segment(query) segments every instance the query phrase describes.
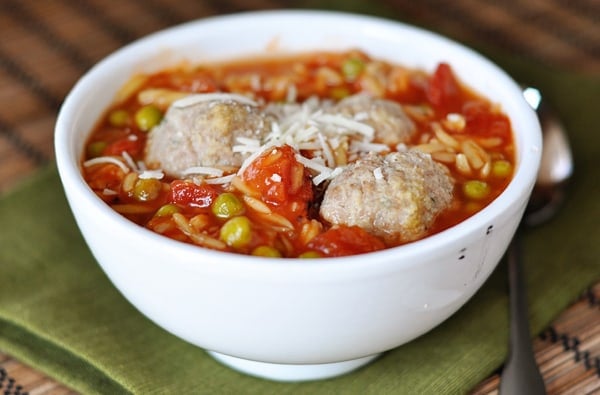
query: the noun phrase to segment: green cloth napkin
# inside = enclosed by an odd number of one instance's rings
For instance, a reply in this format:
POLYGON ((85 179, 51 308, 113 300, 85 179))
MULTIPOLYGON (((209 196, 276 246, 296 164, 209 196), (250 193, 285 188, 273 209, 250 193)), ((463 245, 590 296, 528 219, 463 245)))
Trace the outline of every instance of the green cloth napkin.
MULTIPOLYGON (((219 364, 203 351, 169 334, 145 318, 120 295, 100 269, 87 249, 70 213, 54 166, 50 166, 0 200, 0 349, 84 393, 97 394, 209 393, 286 394, 353 393, 370 394, 401 393, 438 394, 467 392, 501 365, 506 356, 508 315, 507 306, 506 267, 503 261, 482 288, 464 308, 430 333, 385 354, 373 363, 353 373, 334 379, 304 383, 276 383, 242 375, 219 364)), ((532 333, 539 333, 587 287, 600 279, 599 199, 600 193, 598 170, 600 139, 598 127, 598 101, 600 97, 599 77, 567 74, 509 57, 495 57, 496 61, 518 79, 538 85, 555 105, 568 128, 576 158, 576 173, 564 208, 551 223, 524 234, 524 256, 529 296, 532 333)))

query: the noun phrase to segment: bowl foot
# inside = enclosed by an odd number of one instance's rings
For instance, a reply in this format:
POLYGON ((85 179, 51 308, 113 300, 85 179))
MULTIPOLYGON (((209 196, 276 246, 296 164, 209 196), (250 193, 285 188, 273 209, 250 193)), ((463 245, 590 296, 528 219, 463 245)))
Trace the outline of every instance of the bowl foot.
POLYGON ((380 354, 373 355, 356 359, 340 362, 317 364, 283 364, 259 362, 230 356, 215 352, 209 351, 207 352, 218 361, 233 369, 246 374, 275 381, 305 381, 325 379, 345 374, 357 369, 369 363, 378 357, 380 354))

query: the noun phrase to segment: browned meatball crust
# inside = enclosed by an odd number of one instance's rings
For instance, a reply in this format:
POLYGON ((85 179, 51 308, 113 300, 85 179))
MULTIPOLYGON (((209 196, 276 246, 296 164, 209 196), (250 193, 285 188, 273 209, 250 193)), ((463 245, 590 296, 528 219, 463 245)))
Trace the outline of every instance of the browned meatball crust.
POLYGON ((332 180, 326 191, 320 209, 320 216, 331 224, 356 225, 381 238, 389 245, 415 240, 424 236, 438 214, 450 205, 453 197, 454 183, 446 167, 434 161, 429 155, 416 151, 392 152, 384 156, 370 154, 347 166, 342 173, 332 180))
POLYGON ((379 98, 375 98, 364 94, 358 94, 343 99, 330 109, 330 112, 338 113, 352 117, 371 126, 375 130, 374 142, 394 146, 399 144, 408 142, 411 137, 415 134, 416 128, 413 122, 405 113, 401 105, 396 102, 379 98))
POLYGON ((201 101, 192 105, 180 107, 174 105, 169 108, 162 122, 151 131, 148 138, 145 161, 153 168, 160 168, 168 175, 180 177, 186 169, 197 166, 216 167, 240 166, 248 154, 233 151, 233 146, 237 144, 237 137, 243 137, 261 140, 271 129, 272 119, 261 112, 257 107, 230 99, 201 101))

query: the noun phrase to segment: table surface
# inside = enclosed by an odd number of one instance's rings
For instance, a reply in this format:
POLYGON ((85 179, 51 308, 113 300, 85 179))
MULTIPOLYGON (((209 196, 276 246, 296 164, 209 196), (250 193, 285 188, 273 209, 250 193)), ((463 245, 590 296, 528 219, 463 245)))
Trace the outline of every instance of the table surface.
MULTIPOLYGON (((1 0, 0 5, 0 140, 0 194, 17 185, 20 181, 40 168, 53 161, 53 128, 58 110, 66 94, 80 76, 96 62, 114 50, 146 34, 186 21, 216 15, 244 11, 286 8, 328 8, 381 14, 432 29, 469 45, 491 47, 498 51, 528 57, 533 62, 556 69, 585 74, 600 74, 600 2, 593 0, 563 2, 559 0, 499 1, 458 0, 454 1, 426 0, 415 2, 408 0, 372 0, 368 2, 324 0, 287 1, 279 0, 179 0, 117 1, 93 0, 77 1, 61 0, 35 1, 1 0)), ((600 286, 596 285, 558 317, 535 342, 536 355, 550 394, 600 394, 600 338, 600 316, 600 286)), ((0 389, 5 394, 70 394, 75 392, 0 351, 0 389)), ((497 393, 498 376, 494 374, 472 391, 477 394, 497 393)))

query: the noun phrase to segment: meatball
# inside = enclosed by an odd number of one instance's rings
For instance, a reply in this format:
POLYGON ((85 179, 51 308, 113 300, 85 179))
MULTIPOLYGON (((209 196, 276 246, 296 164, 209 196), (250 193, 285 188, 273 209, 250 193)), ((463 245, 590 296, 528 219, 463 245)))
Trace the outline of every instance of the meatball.
POLYGON ((450 205, 453 197, 454 182, 445 166, 432 160, 430 155, 415 151, 391 152, 384 156, 371 153, 349 165, 337 177, 333 179, 325 192, 320 209, 320 216, 331 224, 355 225, 381 238, 389 245, 416 240, 424 236, 438 214, 450 205))
POLYGON ((273 116, 280 121, 290 116, 291 115, 299 113, 302 109, 302 104, 298 103, 290 102, 291 103, 283 102, 269 102, 264 109, 264 112, 273 116))
POLYGON ((303 116, 308 117, 317 113, 329 111, 333 105, 333 101, 326 99, 320 99, 315 96, 313 96, 304 102, 269 102, 264 109, 264 112, 277 118, 281 122, 285 123, 287 120, 294 119, 303 119, 303 116))
POLYGON ((174 176, 181 177, 183 171, 191 167, 199 166, 218 167, 240 166, 248 154, 237 152, 233 152, 232 147, 237 144, 236 139, 240 137, 252 138, 260 140, 270 132, 272 120, 269 116, 265 115, 256 107, 247 103, 229 98, 224 99, 202 100, 190 105, 182 106, 172 105, 168 110, 162 122, 151 131, 148 137, 145 160, 150 167, 157 168, 162 168, 165 173, 174 176))
POLYGON ((363 122, 371 126, 375 130, 374 142, 386 144, 392 146, 402 143, 406 143, 413 136, 416 131, 416 127, 412 121, 405 113, 401 105, 396 102, 379 98, 374 98, 365 94, 358 94, 346 98, 337 103, 330 111, 352 117, 356 120, 363 122))

